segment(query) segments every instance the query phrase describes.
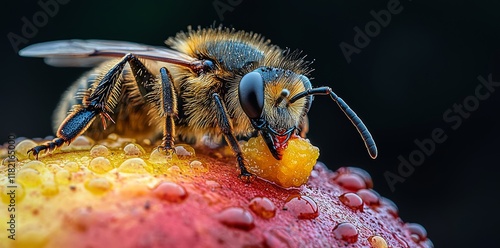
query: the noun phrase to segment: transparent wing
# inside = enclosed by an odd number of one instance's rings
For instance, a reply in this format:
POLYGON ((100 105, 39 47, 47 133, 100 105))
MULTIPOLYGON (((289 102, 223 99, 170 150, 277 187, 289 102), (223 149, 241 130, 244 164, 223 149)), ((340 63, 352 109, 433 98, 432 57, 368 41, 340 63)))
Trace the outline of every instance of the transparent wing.
POLYGON ((45 58, 46 63, 53 66, 66 67, 91 67, 111 58, 121 57, 129 53, 131 53, 141 58, 188 66, 192 66, 201 62, 197 59, 193 58, 183 53, 162 47, 152 46, 137 43, 121 41, 95 40, 60 40, 41 43, 31 45, 19 51, 19 55, 26 57, 40 57, 45 58))

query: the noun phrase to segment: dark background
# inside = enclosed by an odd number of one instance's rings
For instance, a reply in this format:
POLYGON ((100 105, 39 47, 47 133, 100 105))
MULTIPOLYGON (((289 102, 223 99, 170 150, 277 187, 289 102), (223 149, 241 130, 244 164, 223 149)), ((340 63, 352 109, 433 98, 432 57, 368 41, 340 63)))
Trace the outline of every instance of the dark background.
MULTIPOLYGON (((340 42, 353 43, 356 25, 362 29, 373 19, 369 12, 387 9, 387 1, 288 1, 270 2, 241 0, 229 11, 225 11, 221 21, 211 1, 85 1, 71 0, 68 4, 62 5, 55 16, 21 47, 43 41, 74 38, 126 40, 155 45, 163 45, 163 40, 190 25, 207 27, 214 23, 260 33, 283 48, 300 49, 314 62, 313 85, 329 85, 362 117, 377 141, 380 154, 376 161, 369 158, 357 133, 341 112, 329 98, 317 97, 310 112, 310 141, 321 149, 321 159, 331 168, 343 166, 356 166, 367 170, 373 177, 376 190, 396 203, 400 209, 400 215, 404 221, 421 223, 427 230, 428 235, 437 247, 465 247, 498 243, 493 231, 499 220, 496 210, 498 199, 500 89, 478 105, 455 131, 443 118, 443 114, 455 104, 462 104, 467 97, 473 95, 480 75, 486 78, 491 73, 499 82, 500 60, 500 7, 495 1, 438 3, 433 1, 401 1, 402 12, 392 16, 390 23, 359 53, 351 56, 352 62, 348 64, 339 47, 340 42), (393 193, 383 175, 387 171, 398 173, 398 156, 408 157, 417 147, 413 140, 430 138, 434 128, 442 128, 448 137, 444 143, 437 145, 434 152, 402 183, 397 183, 393 193)), ((80 68, 56 68, 47 66, 39 59, 17 57, 7 38, 9 31, 21 35, 22 17, 30 19, 42 8, 34 1, 10 1, 3 4, 2 23, 0 103, 0 140, 6 140, 9 133, 14 133, 18 136, 41 137, 51 134, 51 114, 63 92, 84 70, 80 68)), ((224 0, 218 2, 230 4, 224 0)))

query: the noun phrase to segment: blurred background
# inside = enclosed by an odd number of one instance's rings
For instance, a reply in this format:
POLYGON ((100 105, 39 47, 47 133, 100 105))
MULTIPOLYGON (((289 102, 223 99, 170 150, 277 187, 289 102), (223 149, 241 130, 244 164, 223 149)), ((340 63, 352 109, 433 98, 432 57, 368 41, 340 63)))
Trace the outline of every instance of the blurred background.
POLYGON ((465 247, 498 243, 493 231, 500 219, 494 210, 498 203, 500 98, 500 86, 488 93, 484 86, 479 92, 484 100, 475 97, 476 88, 481 84, 478 77, 500 81, 500 4, 494 1, 439 3, 435 1, 388 0, 366 1, 254 1, 247 0, 137 1, 60 0, 58 11, 53 10, 44 24, 42 8, 36 1, 17 0, 3 3, 1 51, 0 116, 0 140, 6 140, 9 133, 29 137, 44 137, 52 134, 51 115, 62 93, 86 69, 76 68, 57 68, 46 66, 41 59, 20 58, 14 50, 39 42, 70 38, 124 40, 162 46, 164 40, 191 25, 206 27, 215 23, 262 34, 280 47, 302 50, 313 63, 312 83, 317 86, 328 85, 351 106, 368 126, 378 145, 380 156, 375 160, 370 159, 357 132, 336 105, 328 97, 316 97, 310 113, 310 141, 321 149, 320 160, 333 169, 343 166, 355 166, 365 169, 373 176, 376 191, 397 203, 403 221, 420 223, 427 229, 429 237, 437 247, 465 247), (442 129, 447 139, 415 166, 413 172, 402 175, 398 170, 400 156, 407 159, 419 149, 414 140, 430 139, 435 128, 442 129), (372 13, 392 9, 391 19, 377 28, 372 13), (23 36, 23 18, 31 20, 39 17, 37 31, 23 36), (372 37, 362 42, 355 42, 356 27, 364 31, 368 24, 372 37), (387 182, 388 173, 401 176, 398 181, 387 182), (341 45, 354 52, 347 56, 341 51, 341 45), (17 37, 14 46, 8 38, 17 37))

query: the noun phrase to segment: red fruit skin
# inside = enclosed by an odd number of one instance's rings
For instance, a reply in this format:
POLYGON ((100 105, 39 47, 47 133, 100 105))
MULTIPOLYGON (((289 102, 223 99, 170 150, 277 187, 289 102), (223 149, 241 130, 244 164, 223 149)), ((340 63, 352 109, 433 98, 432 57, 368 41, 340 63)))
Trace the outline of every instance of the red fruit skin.
MULTIPOLYGON (((263 180, 257 179, 249 184, 238 179, 238 173, 233 158, 215 159, 204 155, 197 154, 197 159, 209 169, 205 171, 165 178, 165 180, 179 184, 188 193, 172 202, 169 197, 159 197, 153 188, 149 193, 134 195, 121 194, 115 189, 102 196, 98 201, 86 203, 75 209, 67 209, 61 212, 62 218, 61 226, 47 243, 47 247, 118 247, 122 248, 131 247, 286 247, 370 247, 369 238, 375 235, 382 237, 390 247, 428 247, 431 242, 426 240, 415 243, 411 237, 411 233, 400 218, 391 213, 393 209, 384 204, 370 206, 363 204, 363 211, 355 210, 345 205, 339 200, 339 196, 352 190, 345 189, 335 183, 332 177, 337 177, 339 172, 335 173, 327 169, 323 163, 317 163, 307 184, 295 189, 285 189, 263 180), (317 206, 317 218, 299 218, 297 214, 301 209, 291 210, 285 206, 290 197, 298 195, 306 196, 314 201, 317 206), (271 218, 264 218, 253 212, 249 206, 250 202, 257 197, 266 197, 276 206, 275 216, 271 218), (338 224, 347 222, 357 227, 358 235, 355 243, 349 243, 335 238, 333 231, 338 224), (230 213, 236 215, 233 224, 221 220, 221 211, 236 207, 243 210, 230 213)), ((341 173, 349 173, 349 169, 343 168, 341 173)))

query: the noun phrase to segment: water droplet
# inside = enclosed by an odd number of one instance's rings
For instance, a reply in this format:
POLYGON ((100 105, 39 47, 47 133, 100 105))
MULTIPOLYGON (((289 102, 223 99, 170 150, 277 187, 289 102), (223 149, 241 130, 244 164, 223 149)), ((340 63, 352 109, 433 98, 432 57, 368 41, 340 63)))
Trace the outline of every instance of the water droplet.
POLYGON ((88 137, 81 135, 83 136, 79 136, 75 139, 66 147, 63 146, 61 149, 63 151, 68 151, 85 150, 89 150, 94 143, 94 141, 88 137))
POLYGON ((347 168, 350 172, 351 173, 355 174, 361 177, 365 183, 367 188, 373 188, 373 181, 369 173, 366 171, 360 168, 356 167, 347 167, 347 168))
POLYGON ((186 159, 195 157, 195 152, 194 148, 190 146, 185 144, 180 144, 182 145, 176 145, 175 147, 175 151, 178 158, 182 159, 186 159))
POLYGON ((215 189, 221 188, 221 186, 218 182, 211 180, 206 180, 206 182, 205 182, 208 187, 213 191, 215 191, 215 189))
POLYGON ((139 156, 145 153, 144 149, 139 145, 138 144, 130 143, 131 144, 127 144, 123 149, 124 152, 126 156, 139 156))
POLYGON ((2 161, 0 168, 1 168, 0 170, 2 171, 9 167, 10 164, 11 168, 13 164, 14 166, 17 161, 17 157, 11 158, 8 157, 8 150, 4 149, 0 149, 0 158, 2 161))
POLYGON ((90 170, 96 173, 102 174, 107 172, 113 169, 113 167, 108 159, 103 157, 97 157, 93 159, 92 159, 88 167, 90 170))
POLYGON ((125 161, 118 167, 118 171, 124 173, 130 173, 145 174, 149 173, 148 170, 150 169, 149 167, 143 159, 139 158, 130 158, 125 161))
POLYGON ((291 195, 287 200, 283 208, 283 210, 289 211, 300 219, 313 219, 319 216, 318 206, 315 201, 311 198, 307 196, 295 195, 291 195))
POLYGON ((354 193, 345 193, 340 196, 339 195, 339 200, 345 205, 350 208, 354 210, 357 210, 362 211, 363 209, 363 201, 361 198, 361 197, 354 193))
POLYGON ((90 151, 90 155, 93 157, 105 157, 109 155, 109 150, 106 146, 102 145, 96 145, 92 147, 90 151))
POLYGON ((189 164, 191 168, 196 170, 200 169, 204 169, 203 163, 197 160, 193 160, 195 161, 190 162, 190 164, 189 164))
POLYGON ((374 235, 376 236, 371 236, 368 238, 368 242, 369 242, 372 248, 388 248, 388 246, 386 240, 380 236, 378 236, 374 235))
POLYGON ((93 193, 97 194, 101 194, 106 192, 112 188, 112 184, 105 178, 95 178, 88 180, 85 184, 85 188, 93 193))
POLYGON ((399 211, 397 205, 391 200, 387 198, 383 197, 380 198, 380 203, 385 209, 386 207, 387 212, 393 216, 394 218, 398 218, 399 216, 399 211))
POLYGON ((89 137, 85 136, 81 135, 83 136, 79 136, 71 142, 72 145, 77 146, 88 146, 92 144, 94 142, 89 137))
POLYGON ((80 170, 80 167, 78 163, 74 162, 69 162, 65 164, 64 163, 64 168, 70 172, 76 172, 80 170))
POLYGON ((414 234, 410 234, 410 238, 416 243, 419 243, 420 241, 420 239, 418 235, 414 234))
POLYGON ((68 170, 64 169, 60 169, 62 170, 57 171, 55 175, 55 180, 57 184, 63 185, 67 185, 71 179, 71 174, 68 170))
POLYGON ((16 177, 16 181, 22 184, 27 187, 36 187, 41 184, 41 181, 40 174, 37 170, 30 168, 23 168, 17 173, 16 177))
POLYGON ((411 235, 411 238, 417 243, 426 239, 427 237, 427 232, 425 228, 421 225, 417 223, 407 223, 406 226, 411 235))
POLYGON ((36 161, 31 161, 23 165, 23 169, 25 169, 29 168, 33 169, 37 171, 41 174, 48 173, 49 171, 46 167, 46 166, 43 162, 35 160, 36 161))
POLYGON ((359 175, 355 174, 340 174, 335 180, 338 184, 348 190, 353 191, 357 191, 361 189, 365 189, 366 188, 366 184, 364 180, 359 175))
POLYGON ((153 193, 157 198, 171 202, 180 202, 184 200, 188 195, 186 190, 185 189, 185 188, 178 184, 171 182, 161 182, 153 191, 153 193))
POLYGON ((112 133, 114 134, 107 135, 109 136, 105 139, 100 140, 99 143, 106 146, 111 149, 118 149, 123 148, 126 144, 131 143, 135 143, 136 141, 135 139, 131 138, 125 138, 121 137, 116 134, 112 133))
POLYGON ((358 231, 354 225, 350 223, 346 222, 345 223, 341 223, 336 226, 333 230, 334 237, 339 240, 342 240, 349 243, 353 243, 357 242, 358 236, 358 231))
POLYGON ((181 171, 180 167, 174 165, 174 166, 169 167, 167 170, 168 172, 173 174, 177 174, 181 173, 181 171))
POLYGON ((41 186, 41 191, 42 195, 49 196, 53 196, 59 193, 59 189, 57 185, 53 182, 44 182, 41 186))
POLYGON ((251 230, 254 226, 254 220, 252 214, 248 211, 240 207, 230 207, 217 214, 216 218, 223 224, 227 226, 244 230, 251 230))
POLYGON ((168 164, 170 163, 172 159, 176 159, 176 155, 175 154, 167 155, 166 152, 160 149, 155 149, 157 148, 153 149, 150 155, 149 160, 150 162, 160 164, 168 164))
POLYGON ((296 246, 293 242, 291 236, 290 238, 289 232, 282 228, 276 228, 278 229, 273 228, 268 230, 263 233, 265 247, 276 248, 289 248, 296 247, 296 246))
POLYGON ((114 140, 112 141, 116 141, 121 137, 115 133, 112 133, 108 135, 107 139, 114 140))
POLYGON ((38 145, 34 141, 27 139, 28 140, 24 140, 18 143, 15 148, 15 154, 17 159, 21 161, 27 159, 28 159, 28 153, 27 155, 28 150, 38 145))
POLYGON ((430 248, 434 248, 434 244, 433 243, 430 239, 426 239, 425 243, 424 241, 425 246, 423 247, 430 248))
POLYGON ((267 219, 269 219, 275 216, 276 211, 276 207, 275 206, 271 200, 265 197, 257 197, 253 199, 252 199, 249 204, 249 208, 256 214, 261 217, 267 219))
POLYGON ((364 203, 369 206, 376 206, 380 204, 380 195, 375 191, 371 189, 360 189, 356 194, 360 196, 364 203))

